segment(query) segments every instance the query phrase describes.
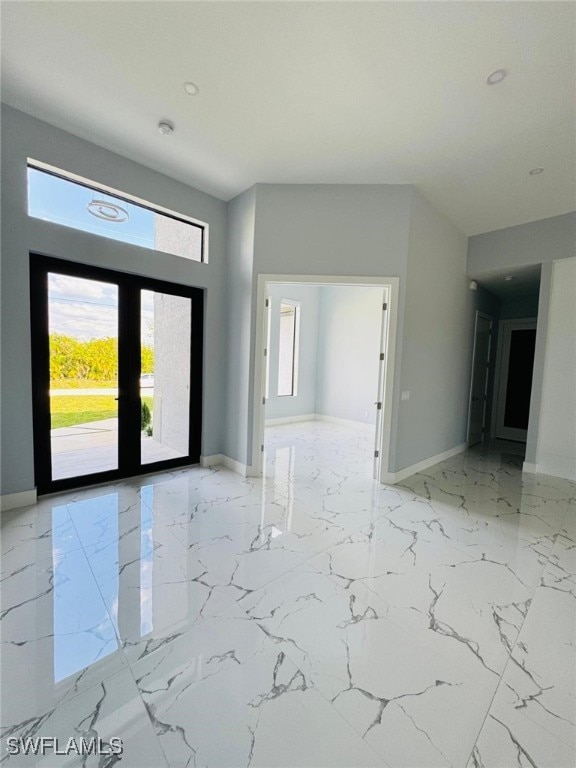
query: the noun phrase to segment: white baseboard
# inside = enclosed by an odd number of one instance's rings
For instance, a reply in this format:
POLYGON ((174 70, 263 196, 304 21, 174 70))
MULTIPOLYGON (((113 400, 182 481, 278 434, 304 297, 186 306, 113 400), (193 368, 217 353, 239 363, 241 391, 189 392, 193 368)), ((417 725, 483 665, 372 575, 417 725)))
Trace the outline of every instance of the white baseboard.
POLYGON ((312 421, 316 420, 317 418, 316 414, 312 413, 311 414, 307 414, 292 416, 275 418, 265 419, 265 426, 272 426, 284 424, 301 422, 312 421))
POLYGON ((538 466, 536 463, 532 463, 524 461, 522 469, 523 474, 524 473, 537 473, 538 471, 538 466))
POLYGON ((247 473, 249 468, 244 464, 229 457, 223 454, 214 454, 216 455, 201 456, 200 463, 202 467, 223 466, 237 473, 244 477, 248 476, 247 473))
POLYGON ((541 452, 535 465, 537 473, 569 480, 575 483, 576 479, 576 459, 573 457, 556 454, 549 452, 541 452))
POLYGON ((5 511, 22 507, 30 506, 36 503, 37 499, 37 494, 36 489, 25 491, 0 496, 0 510, 5 511))
POLYGON ((215 455, 200 456, 200 465, 204 468, 208 468, 213 466, 217 466, 222 464, 222 454, 213 454, 215 455))
POLYGON ((240 462, 229 457, 225 455, 222 455, 222 465, 231 470, 244 477, 248 476, 247 475, 247 465, 240 462))
POLYGON ((381 478, 381 482, 387 484, 394 484, 400 482, 409 477, 430 467, 456 455, 468 449, 468 443, 462 443, 448 450, 430 457, 417 463, 395 472, 387 473, 382 473, 381 478))
POLYGON ((331 423, 339 424, 363 431, 370 432, 375 432, 375 424, 371 424, 347 419, 319 414, 315 415, 316 420, 331 423))

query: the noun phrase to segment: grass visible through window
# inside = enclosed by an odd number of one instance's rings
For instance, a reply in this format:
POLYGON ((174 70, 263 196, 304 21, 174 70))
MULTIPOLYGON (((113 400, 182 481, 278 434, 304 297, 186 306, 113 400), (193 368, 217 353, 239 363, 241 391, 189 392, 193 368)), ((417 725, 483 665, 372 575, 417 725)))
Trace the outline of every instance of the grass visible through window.
MULTIPOLYGON (((106 395, 84 395, 72 396, 60 395, 51 397, 51 428, 54 429, 90 423, 111 418, 117 418, 118 413, 117 408, 118 404, 114 396, 106 395)), ((153 397, 143 397, 144 402, 152 409, 153 397)))

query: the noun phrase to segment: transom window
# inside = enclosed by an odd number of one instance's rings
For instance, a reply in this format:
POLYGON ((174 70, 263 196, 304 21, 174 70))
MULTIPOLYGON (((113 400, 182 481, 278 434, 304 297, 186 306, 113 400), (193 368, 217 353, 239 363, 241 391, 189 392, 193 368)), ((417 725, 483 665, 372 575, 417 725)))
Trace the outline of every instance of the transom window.
POLYGON ((30 216, 94 234, 160 251, 199 262, 207 262, 207 225, 152 204, 130 198, 130 196, 76 177, 70 178, 66 172, 47 167, 35 161, 28 160, 28 212, 30 216))

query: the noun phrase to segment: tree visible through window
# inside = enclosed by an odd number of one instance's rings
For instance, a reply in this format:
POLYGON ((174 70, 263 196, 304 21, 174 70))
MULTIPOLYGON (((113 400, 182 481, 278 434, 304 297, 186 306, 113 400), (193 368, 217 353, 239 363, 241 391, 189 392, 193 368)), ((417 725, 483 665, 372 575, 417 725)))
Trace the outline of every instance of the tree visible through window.
POLYGON ((278 396, 295 396, 297 392, 298 352, 299 306, 282 300, 280 308, 279 355, 278 382, 278 396))

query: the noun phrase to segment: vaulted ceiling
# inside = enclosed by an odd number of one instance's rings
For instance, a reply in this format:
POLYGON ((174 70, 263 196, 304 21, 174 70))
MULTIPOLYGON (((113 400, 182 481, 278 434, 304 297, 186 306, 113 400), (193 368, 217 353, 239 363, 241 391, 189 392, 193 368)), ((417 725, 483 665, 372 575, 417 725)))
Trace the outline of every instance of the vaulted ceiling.
POLYGON ((256 183, 413 183, 466 234, 475 234, 564 213, 576 209, 575 92, 576 4, 563 2, 174 2, 18 2, 2 1, 2 98, 7 104, 226 200, 256 183), (162 137, 156 128, 161 118, 172 120, 175 132, 162 137), (485 79, 497 68, 507 72, 504 81, 489 87, 485 79), (189 80, 197 85, 200 93, 190 97, 183 88, 189 80), (537 166, 545 169, 540 175, 528 175, 537 166))

